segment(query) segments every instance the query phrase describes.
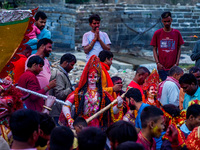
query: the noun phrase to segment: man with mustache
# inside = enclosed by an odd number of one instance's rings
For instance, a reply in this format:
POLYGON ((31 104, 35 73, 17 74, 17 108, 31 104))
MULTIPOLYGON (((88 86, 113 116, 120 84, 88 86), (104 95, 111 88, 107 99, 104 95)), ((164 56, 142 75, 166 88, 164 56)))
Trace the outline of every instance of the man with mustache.
POLYGON ((171 28, 172 19, 171 17, 171 13, 169 12, 164 12, 161 16, 164 27, 156 31, 154 34, 150 44, 151 45, 153 46, 153 52, 158 71, 160 77, 163 81, 167 78, 168 72, 169 71, 171 67, 180 65, 179 64, 179 62, 181 51, 181 45, 185 43, 184 42, 180 33, 178 30, 171 28))
MULTIPOLYGON (((30 56, 27 60, 25 64, 25 70, 27 70, 27 63, 30 57, 35 56, 40 56, 44 61, 44 63, 43 70, 36 75, 37 78, 39 82, 41 90, 42 89, 46 87, 48 87, 48 89, 49 91, 51 87, 47 86, 49 85, 49 82, 51 75, 50 65, 49 62, 45 57, 49 57, 49 56, 52 51, 52 42, 53 44, 52 40, 51 40, 47 38, 42 38, 44 39, 39 40, 37 46, 37 53, 30 56)), ((56 79, 55 79, 51 81, 52 83, 52 87, 55 87, 56 85, 56 79)))
POLYGON ((150 106, 149 104, 146 104, 142 102, 142 95, 139 89, 135 88, 130 88, 132 89, 129 89, 127 93, 126 92, 125 97, 128 102, 128 104, 130 108, 130 110, 137 110, 137 116, 135 120, 135 126, 137 131, 139 132, 142 127, 141 121, 141 117, 140 117, 142 112, 145 107, 150 106))
POLYGON ((99 31, 100 23, 101 19, 98 14, 94 14, 90 16, 89 20, 89 24, 91 27, 92 28, 91 31, 87 32, 83 35, 82 44, 82 46, 86 55, 86 61, 88 61, 91 56, 94 55, 98 56, 101 51, 104 50, 110 50, 110 46, 111 42, 107 34, 107 33, 99 31))
POLYGON ((37 34, 37 38, 31 39, 25 44, 29 44, 27 45, 31 46, 32 50, 32 54, 35 54, 37 51, 37 44, 40 39, 46 38, 51 39, 51 32, 45 28, 47 19, 47 17, 45 13, 41 11, 38 11, 35 16, 35 26, 40 30, 40 34, 37 34))

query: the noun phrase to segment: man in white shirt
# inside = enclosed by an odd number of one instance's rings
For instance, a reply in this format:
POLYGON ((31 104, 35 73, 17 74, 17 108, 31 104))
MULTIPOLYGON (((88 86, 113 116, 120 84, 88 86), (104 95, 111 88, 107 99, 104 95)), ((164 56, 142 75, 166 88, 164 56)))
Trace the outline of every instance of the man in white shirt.
POLYGON ((158 95, 158 101, 159 99, 162 105, 168 104, 172 104, 178 107, 179 105, 179 98, 180 86, 179 81, 178 81, 183 74, 184 73, 182 69, 176 65, 169 70, 169 75, 166 80, 162 82, 159 86, 158 95))
POLYGON ((107 34, 107 33, 99 31, 100 23, 101 20, 98 14, 94 14, 90 16, 89 21, 89 25, 91 26, 92 30, 88 32, 86 32, 83 36, 82 43, 83 49, 84 47, 84 51, 86 54, 86 63, 92 55, 94 55, 98 56, 101 51, 104 50, 110 50, 111 41, 110 40, 107 34))

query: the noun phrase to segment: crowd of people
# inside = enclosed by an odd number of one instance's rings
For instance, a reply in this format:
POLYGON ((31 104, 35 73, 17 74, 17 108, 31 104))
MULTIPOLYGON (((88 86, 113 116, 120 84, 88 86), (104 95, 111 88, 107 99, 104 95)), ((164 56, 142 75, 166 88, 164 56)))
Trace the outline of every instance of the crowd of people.
MULTIPOLYGON (((171 28, 172 17, 170 12, 164 12, 161 16, 164 27, 156 31, 153 36, 151 43, 157 68, 151 72, 145 67, 139 67, 136 71, 135 75, 125 91, 122 90, 123 83, 121 78, 117 76, 111 77, 108 72, 112 64, 113 54, 110 50, 111 41, 106 33, 99 30, 101 20, 98 14, 91 15, 89 19, 89 23, 91 30, 83 35, 83 40, 82 44, 86 57, 86 64, 79 81, 75 86, 71 84, 68 74, 73 68, 77 61, 76 57, 70 53, 64 54, 60 59, 60 63, 57 68, 51 69, 48 59, 52 50, 52 45, 51 34, 45 27, 47 17, 44 12, 38 12, 35 16, 35 25, 32 26, 33 30, 28 34, 29 40, 26 44, 26 49, 19 55, 20 59, 14 63, 14 78, 8 77, 1 80, 0 85, 0 91, 1 95, 0 100, 0 149, 5 150, 9 149, 14 150, 72 150, 74 149, 81 150, 167 150, 200 149, 200 80, 200 71, 197 60, 197 66, 190 69, 189 73, 186 73, 178 66, 181 52, 181 46, 184 42, 179 31, 175 29, 171 28), (36 94, 30 94, 26 89, 36 92, 36 94), (20 91, 17 87, 18 86, 26 90, 20 91), (40 94, 46 95, 41 98, 40 94)), ((198 42, 191 56, 192 59, 198 59, 198 42)))

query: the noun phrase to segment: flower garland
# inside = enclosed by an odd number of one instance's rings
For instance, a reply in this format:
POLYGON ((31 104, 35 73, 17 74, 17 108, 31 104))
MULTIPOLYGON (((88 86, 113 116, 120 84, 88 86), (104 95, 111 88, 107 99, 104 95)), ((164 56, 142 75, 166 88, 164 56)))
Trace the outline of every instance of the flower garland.
MULTIPOLYGON (((175 127, 178 132, 178 137, 179 145, 178 146, 184 147, 186 145, 185 142, 185 137, 183 133, 184 132, 180 132, 182 131, 174 124, 175 127)), ((169 140, 168 136, 166 134, 161 138, 164 140, 169 140)))
MULTIPOLYGON (((75 108, 75 110, 76 114, 78 112, 79 102, 79 97, 80 99, 78 92, 79 89, 77 88, 74 93, 75 108)), ((100 110, 105 107, 105 94, 103 91, 102 95, 102 99, 101 103, 100 110)), ((99 123, 101 121, 103 117, 103 112, 99 117, 98 121, 99 119, 99 123)), ((81 96, 83 93, 84 92, 81 92, 81 96)))
POLYGON ((122 107, 119 109, 118 107, 119 111, 119 115, 117 119, 115 118, 113 110, 113 105, 111 105, 111 110, 110 108, 111 113, 111 117, 114 123, 122 119, 123 115, 123 107, 122 107))
MULTIPOLYGON (((161 109, 163 112, 165 117, 169 118, 170 120, 169 125, 173 124, 178 132, 178 138, 179 144, 178 146, 184 147, 185 145, 185 137, 183 133, 184 132, 180 132, 182 131, 177 127, 178 122, 179 124, 179 125, 183 123, 184 123, 184 122, 181 117, 182 116, 173 117, 163 109, 161 109)), ((164 140, 169 140, 168 136, 166 134, 161 138, 164 140)))
MULTIPOLYGON (((104 108, 105 106, 105 94, 106 93, 102 92, 102 100, 100 110, 104 108)), ((99 121, 101 121, 103 117, 103 113, 102 113, 99 118, 99 121)))

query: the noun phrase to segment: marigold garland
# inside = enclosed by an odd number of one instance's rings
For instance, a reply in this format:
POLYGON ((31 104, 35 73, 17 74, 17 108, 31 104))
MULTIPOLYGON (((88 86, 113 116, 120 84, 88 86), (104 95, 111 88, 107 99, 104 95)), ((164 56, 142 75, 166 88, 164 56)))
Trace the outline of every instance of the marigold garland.
MULTIPOLYGON (((105 94, 106 93, 102 92, 102 100, 100 110, 104 108, 105 106, 105 94)), ((101 121, 103 117, 103 113, 102 113, 99 118, 99 121, 101 121)))
MULTIPOLYGON (((176 129, 178 132, 178 138, 179 144, 181 147, 185 146, 185 137, 183 133, 184 132, 180 132, 182 131, 177 127, 177 124, 182 125, 184 122, 182 116, 173 117, 162 108, 161 110, 163 111, 165 117, 169 118, 170 119, 169 124, 170 125, 174 125, 176 129)), ((168 136, 166 134, 162 137, 163 141, 165 138, 165 140, 169 140, 168 136)))
POLYGON ((113 105, 111 105, 111 110, 110 108, 111 113, 111 117, 114 123, 122 119, 123 115, 123 107, 121 107, 119 111, 119 115, 117 119, 115 118, 113 110, 113 105))

